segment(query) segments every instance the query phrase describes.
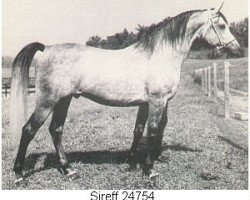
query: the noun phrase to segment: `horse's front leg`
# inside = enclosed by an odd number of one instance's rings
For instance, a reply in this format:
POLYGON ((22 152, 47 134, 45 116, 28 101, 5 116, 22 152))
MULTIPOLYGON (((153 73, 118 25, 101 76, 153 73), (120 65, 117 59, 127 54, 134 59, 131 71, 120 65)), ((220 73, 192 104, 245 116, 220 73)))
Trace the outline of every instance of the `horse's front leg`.
POLYGON ((158 173, 154 170, 153 169, 153 165, 155 158, 155 150, 159 149, 160 151, 161 149, 161 144, 163 133, 161 124, 163 119, 164 122, 166 120, 163 118, 165 111, 166 113, 166 106, 167 100, 162 98, 151 98, 149 102, 149 111, 148 124, 148 128, 146 144, 146 153, 145 162, 143 165, 143 170, 145 174, 149 175, 150 178, 154 178, 153 177, 158 175, 158 173))
POLYGON ((164 130, 168 121, 167 108, 168 110, 168 103, 167 101, 163 112, 161 118, 158 130, 158 134, 156 138, 156 142, 155 147, 153 151, 153 155, 154 159, 158 160, 161 155, 162 151, 162 142, 164 130))
POLYGON ((138 148, 139 142, 142 136, 145 126, 146 122, 148 118, 148 107, 149 109, 148 103, 144 103, 146 104, 140 104, 138 112, 135 126, 134 131, 134 136, 132 145, 130 151, 129 160, 130 170, 132 170, 136 168, 136 152, 138 148))

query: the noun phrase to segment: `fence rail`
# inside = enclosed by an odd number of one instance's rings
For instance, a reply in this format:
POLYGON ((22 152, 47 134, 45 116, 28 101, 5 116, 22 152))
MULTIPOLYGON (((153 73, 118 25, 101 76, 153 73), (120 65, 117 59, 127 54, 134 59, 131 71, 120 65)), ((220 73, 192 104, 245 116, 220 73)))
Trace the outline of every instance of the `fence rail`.
MULTIPOLYGON (((219 79, 218 78, 218 72, 219 70, 221 75, 221 72, 222 68, 218 68, 217 63, 213 63, 213 66, 210 66, 202 68, 195 70, 194 74, 196 79, 200 81, 201 86, 204 91, 209 97, 213 96, 215 100, 220 99, 221 99, 221 95, 218 93, 220 93, 218 89, 218 83, 220 83, 224 82, 223 86, 223 92, 224 94, 222 99, 224 103, 224 112, 225 118, 230 118, 230 104, 231 94, 232 94, 243 97, 248 97, 248 93, 230 88, 229 81, 230 81, 230 77, 229 68, 232 67, 229 62, 224 62, 224 70, 223 74, 224 76, 219 78, 223 78, 223 80, 219 79)), ((239 116, 239 114, 241 119, 242 117, 242 120, 247 120, 247 114, 245 115, 242 113, 235 113, 235 116, 239 116)))
MULTIPOLYGON (((2 96, 3 94, 6 98, 8 95, 9 93, 10 95, 10 85, 2 85, 2 96)), ((29 85, 28 89, 28 93, 35 93, 35 85, 29 85)))
MULTIPOLYGON (((10 71, 9 69, 8 71, 5 68, 5 74, 4 76, 3 74, 2 81, 2 95, 5 97, 7 97, 10 93, 11 78, 8 73, 7 74, 6 72, 10 71)), ((35 78, 34 73, 30 74, 29 81, 28 92, 30 93, 34 93, 35 91, 35 78)), ((33 70, 32 70, 30 71, 35 71, 33 70)))

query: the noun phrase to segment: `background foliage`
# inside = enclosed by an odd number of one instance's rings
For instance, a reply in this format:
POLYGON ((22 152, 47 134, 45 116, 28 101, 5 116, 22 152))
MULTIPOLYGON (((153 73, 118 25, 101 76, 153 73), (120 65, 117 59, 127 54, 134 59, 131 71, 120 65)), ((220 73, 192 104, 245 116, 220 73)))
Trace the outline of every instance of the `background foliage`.
MULTIPOLYGON (((115 34, 111 36, 107 36, 107 38, 103 39, 97 35, 90 37, 86 44, 86 45, 106 49, 121 49, 135 43, 142 38, 149 34, 153 32, 157 26, 157 24, 151 24, 150 26, 138 25, 137 29, 137 33, 132 32, 128 32, 126 28, 121 32, 115 34)), ((225 52, 219 54, 207 43, 201 39, 196 39, 193 44, 191 48, 191 53, 190 51, 189 57, 196 58, 207 58, 228 57, 233 57, 225 52), (195 53, 198 51, 200 53, 195 53)), ((234 22, 229 25, 230 30, 244 49, 245 50, 245 54, 247 57, 248 39, 248 18, 246 18, 238 22, 234 22)), ((168 17, 163 20, 160 24, 170 20, 172 17, 168 17)))
MULTIPOLYGON (((157 24, 151 24, 150 26, 138 25, 135 32, 129 32, 126 28, 121 32, 113 34, 115 35, 108 36, 104 39, 97 35, 90 37, 86 44, 86 45, 99 48, 108 49, 120 49, 125 48, 130 45, 135 43, 149 33, 151 33, 156 29, 157 24)), ((211 46, 201 39, 196 39, 193 44, 190 52, 188 57, 190 58, 203 59, 226 58, 230 58, 233 56, 225 52, 218 54, 211 46)), ((232 22, 229 26, 231 31, 238 41, 243 48, 245 53, 244 57, 248 57, 248 16, 245 19, 238 22, 232 22)), ((12 66, 13 58, 9 56, 2 56, 2 68, 8 68, 12 66)), ((172 18, 168 17, 161 22, 162 23, 172 18)), ((35 67, 35 60, 34 58, 33 63, 35 67)))

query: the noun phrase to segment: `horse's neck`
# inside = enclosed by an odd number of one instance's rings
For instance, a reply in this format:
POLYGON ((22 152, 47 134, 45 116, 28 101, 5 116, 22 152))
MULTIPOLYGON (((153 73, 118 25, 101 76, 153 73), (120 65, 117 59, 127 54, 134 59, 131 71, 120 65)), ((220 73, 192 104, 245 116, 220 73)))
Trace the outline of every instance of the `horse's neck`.
POLYGON ((193 43, 197 37, 199 37, 200 34, 200 30, 202 26, 205 22, 203 23, 198 23, 194 25, 188 25, 185 38, 183 40, 181 43, 179 43, 176 49, 177 54, 184 60, 187 56, 190 50, 193 43))
POLYGON ((193 43, 195 39, 199 36, 201 28, 206 22, 206 17, 203 16, 201 17, 198 16, 196 17, 191 18, 190 22, 187 24, 185 37, 182 39, 177 40, 178 42, 173 45, 166 42, 166 43, 162 45, 158 45, 158 50, 155 50, 160 54, 170 56, 174 63, 176 67, 181 67, 188 54, 193 43))

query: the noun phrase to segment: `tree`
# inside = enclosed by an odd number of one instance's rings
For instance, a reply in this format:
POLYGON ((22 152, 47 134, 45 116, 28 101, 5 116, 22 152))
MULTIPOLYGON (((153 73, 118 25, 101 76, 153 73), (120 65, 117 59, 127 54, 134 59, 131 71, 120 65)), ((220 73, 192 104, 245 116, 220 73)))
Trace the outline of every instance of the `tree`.
POLYGON ((117 33, 111 36, 107 36, 107 38, 106 39, 102 39, 98 36, 92 36, 86 43, 86 45, 96 47, 107 49, 121 49, 126 47, 136 42, 137 41, 137 37, 135 33, 131 32, 129 33, 126 28, 122 31, 124 32, 117 33))
POLYGON ((12 63, 14 59, 12 58, 14 57, 6 56, 2 56, 2 68, 8 68, 12 66, 12 63))
MULTIPOLYGON (((119 33, 115 33, 115 34, 111 36, 107 36, 107 38, 103 39, 96 35, 96 36, 89 37, 91 38, 86 42, 86 46, 87 45, 100 48, 109 49, 121 49, 126 47, 137 42, 137 41, 141 40, 146 37, 147 37, 166 23, 168 23, 171 19, 172 18, 168 17, 164 19, 164 20, 157 24, 152 24, 149 26, 137 25, 139 26, 135 29, 139 32, 137 33, 131 32, 129 33, 126 28, 121 32, 119 33)), ((231 23, 229 27, 231 31, 237 40, 241 45, 243 47, 248 48, 248 18, 245 18, 245 19, 239 22, 235 22, 231 23)), ((203 53, 207 54, 207 57, 212 58, 217 57, 218 55, 216 51, 213 51, 213 47, 208 44, 207 42, 200 38, 199 38, 194 41, 194 42, 191 48, 191 51, 199 51, 203 53)), ((223 52, 223 53, 225 57, 226 52, 223 52)), ((228 54, 229 57, 232 56, 228 54)))
POLYGON ((236 22, 231 23, 230 26, 230 30, 235 37, 239 42, 241 45, 242 46, 247 48, 248 46, 248 18, 244 18, 246 19, 240 21, 236 23, 236 22))
POLYGON ((95 47, 99 47, 99 44, 101 40, 101 39, 102 38, 97 35, 95 36, 90 37, 88 41, 87 40, 86 45, 95 47))

